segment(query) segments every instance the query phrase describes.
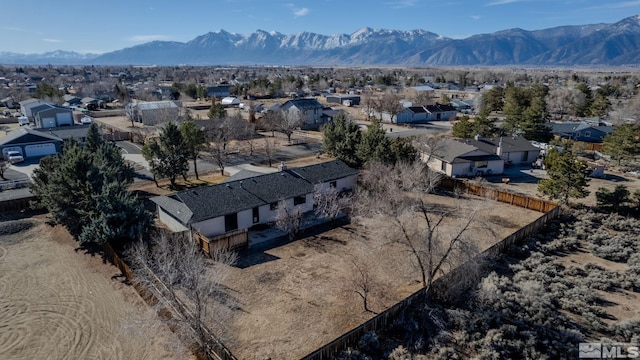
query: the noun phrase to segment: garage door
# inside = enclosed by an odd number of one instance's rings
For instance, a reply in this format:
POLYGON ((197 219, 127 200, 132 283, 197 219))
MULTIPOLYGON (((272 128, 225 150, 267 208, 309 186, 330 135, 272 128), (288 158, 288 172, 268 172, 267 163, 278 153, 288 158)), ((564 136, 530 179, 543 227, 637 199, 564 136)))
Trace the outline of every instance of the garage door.
POLYGON ((7 153, 10 151, 16 151, 20 153, 22 155, 24 155, 21 147, 17 147, 13 146, 15 147, 6 147, 2 149, 2 158, 5 159, 7 158, 7 153))
POLYGON ((45 144, 29 145, 25 147, 25 152, 27 158, 39 157, 47 155, 52 155, 56 154, 56 149, 54 144, 50 143, 45 144))
POLYGON ((54 118, 46 118, 42 119, 42 126, 43 128, 47 128, 56 127, 56 119, 54 118))
POLYGON ((66 112, 64 113, 60 113, 56 114, 57 122, 58 126, 67 125, 73 125, 72 113, 66 112))

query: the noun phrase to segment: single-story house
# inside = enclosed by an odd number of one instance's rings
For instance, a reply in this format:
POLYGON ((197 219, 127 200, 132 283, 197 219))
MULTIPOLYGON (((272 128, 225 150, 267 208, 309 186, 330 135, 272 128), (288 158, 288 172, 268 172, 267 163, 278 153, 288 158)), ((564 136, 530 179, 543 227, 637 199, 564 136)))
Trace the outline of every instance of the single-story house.
POLYGON ((137 121, 142 123, 145 125, 155 125, 170 121, 174 121, 178 119, 180 111, 180 107, 173 101, 165 101, 139 102, 133 105, 137 121))
POLYGON ((605 136, 613 131, 615 127, 598 123, 592 123, 584 121, 578 122, 568 122, 552 123, 548 125, 553 136, 560 139, 593 143, 602 143, 605 136))
POLYGON ((228 84, 220 84, 213 86, 207 87, 206 92, 207 90, 207 96, 211 98, 211 97, 222 98, 230 96, 230 85, 228 84))
POLYGON ((433 170, 443 173, 451 177, 469 177, 496 174, 502 174, 504 171, 504 160, 499 156, 494 153, 481 150, 476 147, 459 140, 449 139, 443 139, 431 148, 424 144, 417 144, 421 159, 433 170))
POLYGON ((51 105, 43 105, 32 109, 34 123, 36 128, 48 128, 64 126, 71 126, 74 124, 73 115, 73 111, 69 108, 51 105))
POLYGON ((317 185, 323 188, 331 187, 340 192, 348 191, 355 188, 359 171, 350 167, 340 160, 336 160, 297 168, 287 170, 300 177, 315 186, 317 185))
POLYGON ((16 103, 15 102, 12 96, 10 96, 0 100, 0 106, 2 106, 12 109, 14 108, 16 103))
POLYGON ((34 159, 48 155, 54 155, 61 151, 63 140, 47 131, 37 131, 28 127, 22 127, 9 132, 6 136, 0 137, 0 149, 3 158, 6 157, 6 152, 11 151, 17 151, 22 154, 25 159, 34 159))
POLYGON ((314 98, 302 98, 298 99, 288 100, 279 107, 279 110, 287 114, 287 116, 302 117, 303 121, 301 127, 303 129, 317 129, 325 123, 322 117, 324 107, 314 98))
POLYGON ((507 166, 513 164, 520 165, 525 164, 529 165, 535 161, 540 154, 540 148, 533 145, 527 140, 521 136, 493 138, 493 139, 477 136, 472 139, 461 139, 460 141, 477 148, 487 153, 495 154, 501 157, 507 166))
POLYGON ((349 106, 353 106, 360 105, 361 99, 360 95, 344 94, 328 94, 324 96, 328 104, 329 103, 335 103, 344 105, 349 106))
POLYGON ((400 124, 423 123, 427 123, 427 111, 425 107, 421 106, 409 106, 411 107, 406 107, 395 115, 395 123, 400 124))
POLYGON ((440 120, 444 120, 446 121, 457 117, 457 110, 453 107, 449 105, 436 103, 435 105, 426 105, 425 108, 427 112, 427 120, 430 121, 436 120, 436 121, 440 120))
MULTIPOLYGON (((73 126, 67 126, 51 128, 38 128, 33 130, 43 133, 55 136, 63 141, 68 141, 73 139, 81 143, 84 143, 90 125, 75 125, 73 126)), ((98 127, 98 132, 102 135, 102 130, 98 127)))
POLYGON ((342 190, 349 190, 353 188, 358 171, 348 168, 342 161, 337 160, 332 162, 293 169, 284 169, 278 172, 242 178, 214 185, 181 191, 171 195, 154 197, 150 199, 157 205, 158 219, 174 231, 195 230, 208 237, 219 235, 239 229, 249 229, 252 225, 270 223, 275 220, 278 205, 283 200, 290 209, 297 205, 305 213, 313 210, 314 185, 319 184, 328 184, 342 190))
POLYGON ((80 105, 82 99, 74 95, 69 94, 65 94, 63 97, 63 99, 66 105, 71 106, 73 106, 80 105))

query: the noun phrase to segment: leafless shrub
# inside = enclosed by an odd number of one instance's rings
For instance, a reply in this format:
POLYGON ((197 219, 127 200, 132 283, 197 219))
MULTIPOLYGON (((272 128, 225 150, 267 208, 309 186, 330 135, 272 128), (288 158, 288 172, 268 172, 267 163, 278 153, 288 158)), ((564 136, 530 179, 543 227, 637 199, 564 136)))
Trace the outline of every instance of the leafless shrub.
POLYGON ((218 248, 211 252, 211 260, 206 260, 201 251, 187 236, 157 231, 151 244, 139 243, 128 254, 136 275, 136 281, 152 292, 155 296, 178 320, 185 332, 195 335, 199 345, 204 350, 225 335, 225 323, 230 313, 231 301, 222 282, 230 272, 229 266, 235 262, 237 254, 218 248))

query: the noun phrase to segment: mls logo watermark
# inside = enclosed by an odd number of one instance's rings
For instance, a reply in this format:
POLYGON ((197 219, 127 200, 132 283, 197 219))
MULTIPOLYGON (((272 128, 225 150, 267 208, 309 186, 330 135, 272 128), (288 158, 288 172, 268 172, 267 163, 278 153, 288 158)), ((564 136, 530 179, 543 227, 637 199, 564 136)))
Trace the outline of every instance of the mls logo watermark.
POLYGON ((640 348, 639 346, 627 343, 579 343, 579 358, 592 359, 625 359, 640 358, 640 348))

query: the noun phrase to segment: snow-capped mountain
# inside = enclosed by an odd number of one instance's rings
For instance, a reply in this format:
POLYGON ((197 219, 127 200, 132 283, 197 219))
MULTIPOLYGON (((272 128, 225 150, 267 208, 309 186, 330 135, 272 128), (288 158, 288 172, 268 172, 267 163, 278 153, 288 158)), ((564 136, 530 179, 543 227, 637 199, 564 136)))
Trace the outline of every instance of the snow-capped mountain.
POLYGON ((566 26, 534 31, 511 29, 488 34, 475 35, 465 39, 451 39, 421 29, 405 31, 364 27, 350 34, 325 35, 307 32, 288 35, 260 30, 244 35, 220 30, 199 36, 188 42, 155 41, 100 55, 83 55, 71 52, 58 51, 44 54, 28 54, 0 53, 0 63, 11 64, 45 64, 148 65, 152 64, 163 65, 190 64, 194 65, 249 64, 280 65, 399 65, 416 66, 439 65, 471 65, 592 66, 607 66, 636 65, 640 63, 640 16, 633 16, 612 24, 600 24, 576 26, 566 26))

